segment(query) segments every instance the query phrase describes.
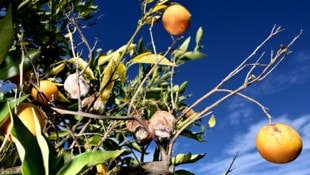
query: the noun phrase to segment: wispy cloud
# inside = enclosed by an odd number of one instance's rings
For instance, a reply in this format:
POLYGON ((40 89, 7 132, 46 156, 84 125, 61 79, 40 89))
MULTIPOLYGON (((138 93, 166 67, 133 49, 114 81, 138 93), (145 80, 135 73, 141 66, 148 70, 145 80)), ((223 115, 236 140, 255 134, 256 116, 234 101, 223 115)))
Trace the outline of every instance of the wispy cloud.
POLYGON ((290 163, 281 165, 273 164, 266 161, 260 156, 256 150, 255 145, 255 138, 258 131, 262 126, 266 124, 266 120, 261 121, 248 127, 243 133, 239 133, 235 135, 233 140, 222 152, 220 157, 211 161, 207 163, 201 163, 199 167, 196 172, 198 174, 223 174, 228 167, 236 153, 239 152, 238 156, 233 166, 235 168, 231 174, 252 175, 296 175, 305 175, 310 173, 309 167, 310 147, 310 135, 309 131, 310 127, 310 114, 293 119, 289 119, 285 116, 277 117, 273 122, 275 123, 280 122, 289 124, 293 127, 298 130, 303 139, 303 150, 300 156, 294 161, 290 163))
POLYGON ((233 97, 229 102, 227 105, 227 108, 229 115, 227 118, 229 119, 229 124, 232 125, 236 125, 241 123, 239 122, 246 120, 250 120, 250 116, 253 116, 253 109, 250 105, 251 102, 248 101, 243 98, 239 97, 233 97))

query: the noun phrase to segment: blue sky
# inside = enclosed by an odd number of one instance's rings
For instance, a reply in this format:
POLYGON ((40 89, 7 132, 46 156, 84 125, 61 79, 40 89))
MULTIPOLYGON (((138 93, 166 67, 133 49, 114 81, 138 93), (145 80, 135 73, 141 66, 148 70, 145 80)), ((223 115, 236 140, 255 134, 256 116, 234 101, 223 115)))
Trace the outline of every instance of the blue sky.
MULTIPOLYGON (((189 31, 184 36, 194 36, 197 29, 201 26, 204 30, 204 37, 202 43, 205 47, 203 51, 209 56, 204 59, 193 61, 179 68, 176 80, 181 82, 187 80, 189 83, 187 92, 192 94, 189 104, 210 90, 247 57, 259 43, 265 39, 275 24, 282 26, 285 30, 278 35, 268 44, 259 51, 258 55, 266 50, 266 59, 269 59, 270 51, 279 49, 280 44, 286 44, 303 29, 303 34, 291 49, 293 52, 269 77, 246 90, 246 94, 256 99, 270 109, 269 111, 273 118, 274 123, 279 122, 289 124, 295 128, 302 136, 304 145, 301 155, 293 162, 283 165, 271 164, 260 157, 255 148, 255 135, 261 127, 267 124, 268 120, 261 110, 254 104, 238 97, 229 99, 213 110, 217 120, 217 125, 206 133, 206 142, 202 143, 181 139, 175 146, 176 152, 181 153, 206 153, 206 155, 200 162, 182 167, 199 174, 207 174, 212 175, 223 174, 228 167, 236 152, 240 152, 233 167, 232 175, 305 175, 310 174, 309 166, 310 150, 310 36, 309 6, 310 2, 306 0, 293 1, 285 0, 275 0, 271 1, 263 0, 242 1, 238 0, 233 1, 179 0, 178 2, 187 7, 192 12, 192 21, 189 31)), ((103 15, 95 26, 85 31, 89 40, 96 37, 100 39, 97 45, 105 51, 117 48, 126 43, 136 26, 136 22, 139 17, 139 0, 112 1, 114 0, 96 0, 100 9, 99 14, 103 15)), ((171 39, 160 24, 154 26, 153 31, 157 48, 164 51, 171 43, 171 39)), ((203 107, 210 105, 214 99, 212 98, 202 103, 194 110, 199 110, 203 107)), ((141 35, 146 41, 150 40, 147 27, 141 35)), ((235 85, 243 77, 239 76, 231 85, 235 85)))
MULTIPOLYGON (((270 163, 261 158, 255 147, 255 140, 256 134, 261 127, 267 124, 268 120, 261 110, 256 105, 238 97, 231 98, 220 105, 213 111, 217 119, 217 126, 206 133, 206 142, 198 143, 182 139, 175 145, 176 152, 183 153, 189 152, 196 153, 208 153, 200 162, 182 167, 190 170, 198 174, 223 174, 228 167, 237 151, 239 155, 235 162, 232 175, 239 175, 243 174, 250 175, 303 175, 310 174, 308 159, 310 158, 310 97, 310 24, 309 19, 310 13, 309 9, 310 3, 306 0, 295 1, 281 0, 268 1, 264 0, 243 1, 239 0, 233 1, 210 1, 198 0, 194 1, 180 0, 179 2, 188 8, 192 14, 192 21, 189 31, 184 36, 194 36, 197 29, 201 26, 204 30, 204 37, 202 42, 205 46, 204 51, 208 56, 207 58, 190 62, 180 67, 176 80, 189 82, 187 92, 192 94, 189 104, 210 90, 238 65, 256 48, 258 44, 266 38, 275 24, 282 26, 285 30, 275 37, 259 51, 258 56, 265 50, 267 60, 271 50, 277 50, 281 44, 286 44, 303 29, 303 33, 301 37, 291 49, 293 52, 268 78, 246 90, 246 94, 256 99, 269 108, 269 112, 274 118, 273 123, 279 122, 289 124, 295 128, 302 136, 304 145, 303 151, 297 160, 288 164, 280 165, 270 163)), ((96 37, 100 38, 98 45, 104 50, 115 49, 126 43, 130 35, 134 31, 139 14, 139 6, 138 1, 110 1, 105 0, 99 1, 100 12, 103 16, 95 27, 89 30, 89 37, 96 37)), ((156 45, 158 50, 165 50, 171 43, 171 39, 159 23, 152 28, 156 45)), ((212 103, 213 98, 202 103, 195 109, 198 110, 212 103)), ((147 27, 141 35, 146 41, 150 40, 147 27)), ((235 86, 241 76, 230 84, 235 86)))

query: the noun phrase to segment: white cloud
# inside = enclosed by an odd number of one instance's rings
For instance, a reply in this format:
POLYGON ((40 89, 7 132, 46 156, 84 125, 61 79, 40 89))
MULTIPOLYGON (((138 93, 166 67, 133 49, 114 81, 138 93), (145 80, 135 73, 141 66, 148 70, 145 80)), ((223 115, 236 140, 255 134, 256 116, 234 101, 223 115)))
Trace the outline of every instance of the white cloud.
POLYGON ((241 123, 243 121, 247 121, 251 120, 251 116, 253 116, 253 112, 254 112, 253 108, 251 107, 252 103, 245 99, 237 96, 230 99, 229 103, 227 103, 227 108, 229 115, 227 118, 229 119, 229 124, 232 125, 237 125, 241 123))
POLYGON ((205 163, 200 162, 199 167, 196 172, 198 174, 223 174, 228 167, 237 151, 239 151, 238 156, 233 166, 235 168, 230 174, 235 175, 233 174, 258 175, 305 175, 310 173, 309 167, 310 147, 310 114, 293 119, 289 119, 285 116, 279 117, 273 121, 275 123, 280 122, 289 124, 297 130, 298 130, 300 134, 303 139, 303 150, 300 156, 294 161, 290 163, 281 165, 273 164, 266 161, 260 156, 256 150, 255 145, 255 138, 258 131, 261 127, 268 122, 264 120, 250 126, 245 130, 241 133, 237 133, 231 143, 227 143, 228 146, 224 149, 222 153, 218 153, 219 157, 213 160, 209 161, 205 163))

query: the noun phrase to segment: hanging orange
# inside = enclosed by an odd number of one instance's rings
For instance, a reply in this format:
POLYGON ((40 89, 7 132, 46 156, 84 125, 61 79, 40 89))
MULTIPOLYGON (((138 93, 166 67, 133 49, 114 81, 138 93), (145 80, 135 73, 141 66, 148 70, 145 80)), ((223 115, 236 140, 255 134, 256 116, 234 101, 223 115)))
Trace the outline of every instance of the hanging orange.
POLYGON ((280 123, 276 124, 272 124, 265 126, 261 128, 257 135, 256 140, 256 146, 259 153, 262 157, 268 161, 273 163, 282 164, 290 162, 296 159, 300 154, 302 150, 303 145, 302 140, 300 136, 297 131, 288 125, 280 123))
POLYGON ((173 35, 180 35, 184 33, 189 28, 191 19, 191 15, 189 11, 183 6, 179 4, 173 4, 166 9, 163 14, 162 19, 164 29, 170 34, 173 35))
POLYGON ((33 98, 35 100, 39 102, 44 104, 48 104, 48 101, 55 101, 59 99, 58 89, 56 85, 52 82, 48 80, 41 80, 39 86, 40 90, 44 93, 42 94, 38 93, 37 89, 34 86, 31 91, 31 95, 33 98))
MULTIPOLYGON (((45 121, 45 116, 42 110, 36 106, 30 103, 23 102, 18 105, 16 114, 28 130, 35 136, 36 136, 36 133, 34 119, 35 115, 38 117, 39 123, 42 131, 45 126, 46 120, 45 121), (34 110, 35 114, 33 112, 34 110)), ((8 118, 5 123, 1 126, 1 132, 6 135, 6 134, 10 134, 10 129, 12 124, 10 118, 8 118)), ((8 139, 11 141, 12 141, 11 135, 9 135, 8 139)))

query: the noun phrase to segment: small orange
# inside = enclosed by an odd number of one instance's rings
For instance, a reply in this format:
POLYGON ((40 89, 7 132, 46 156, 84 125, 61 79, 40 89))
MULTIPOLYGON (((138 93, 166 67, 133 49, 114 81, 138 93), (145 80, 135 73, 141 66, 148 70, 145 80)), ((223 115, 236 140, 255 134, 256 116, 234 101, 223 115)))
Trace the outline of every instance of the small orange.
POLYGON ((173 35, 180 35, 184 33, 189 27, 191 19, 191 15, 189 11, 183 6, 179 4, 173 4, 166 9, 163 14, 162 19, 164 29, 170 34, 173 35))
POLYGON ((102 164, 98 164, 97 163, 96 168, 98 175, 103 175, 107 173, 108 171, 108 170, 105 164, 101 163, 102 164))
POLYGON ((35 100, 39 102, 44 104, 48 104, 48 101, 55 101, 59 99, 58 90, 57 86, 52 82, 48 80, 41 80, 40 83, 39 87, 43 94, 38 93, 37 89, 34 86, 31 91, 31 95, 33 98, 35 100), (44 93, 45 97, 43 95, 44 93))
MULTIPOLYGON (((35 126, 34 119, 34 115, 32 109, 34 109, 35 113, 38 118, 40 124, 41 130, 44 128, 45 124, 45 119, 44 114, 41 109, 34 105, 30 103, 27 103, 23 102, 18 105, 16 114, 29 131, 35 136, 36 136, 35 126)), ((11 125, 11 121, 9 117, 1 127, 1 132, 6 135, 7 134, 10 132, 11 125)), ((9 136, 9 140, 12 141, 12 139, 10 135, 9 136)))
POLYGON ((300 154, 302 150, 303 145, 302 140, 298 132, 291 127, 285 124, 279 123, 277 124, 272 124, 265 126, 261 128, 257 135, 256 140, 256 146, 259 153, 262 157, 268 161, 273 163, 282 164, 290 162, 296 159, 300 154))

